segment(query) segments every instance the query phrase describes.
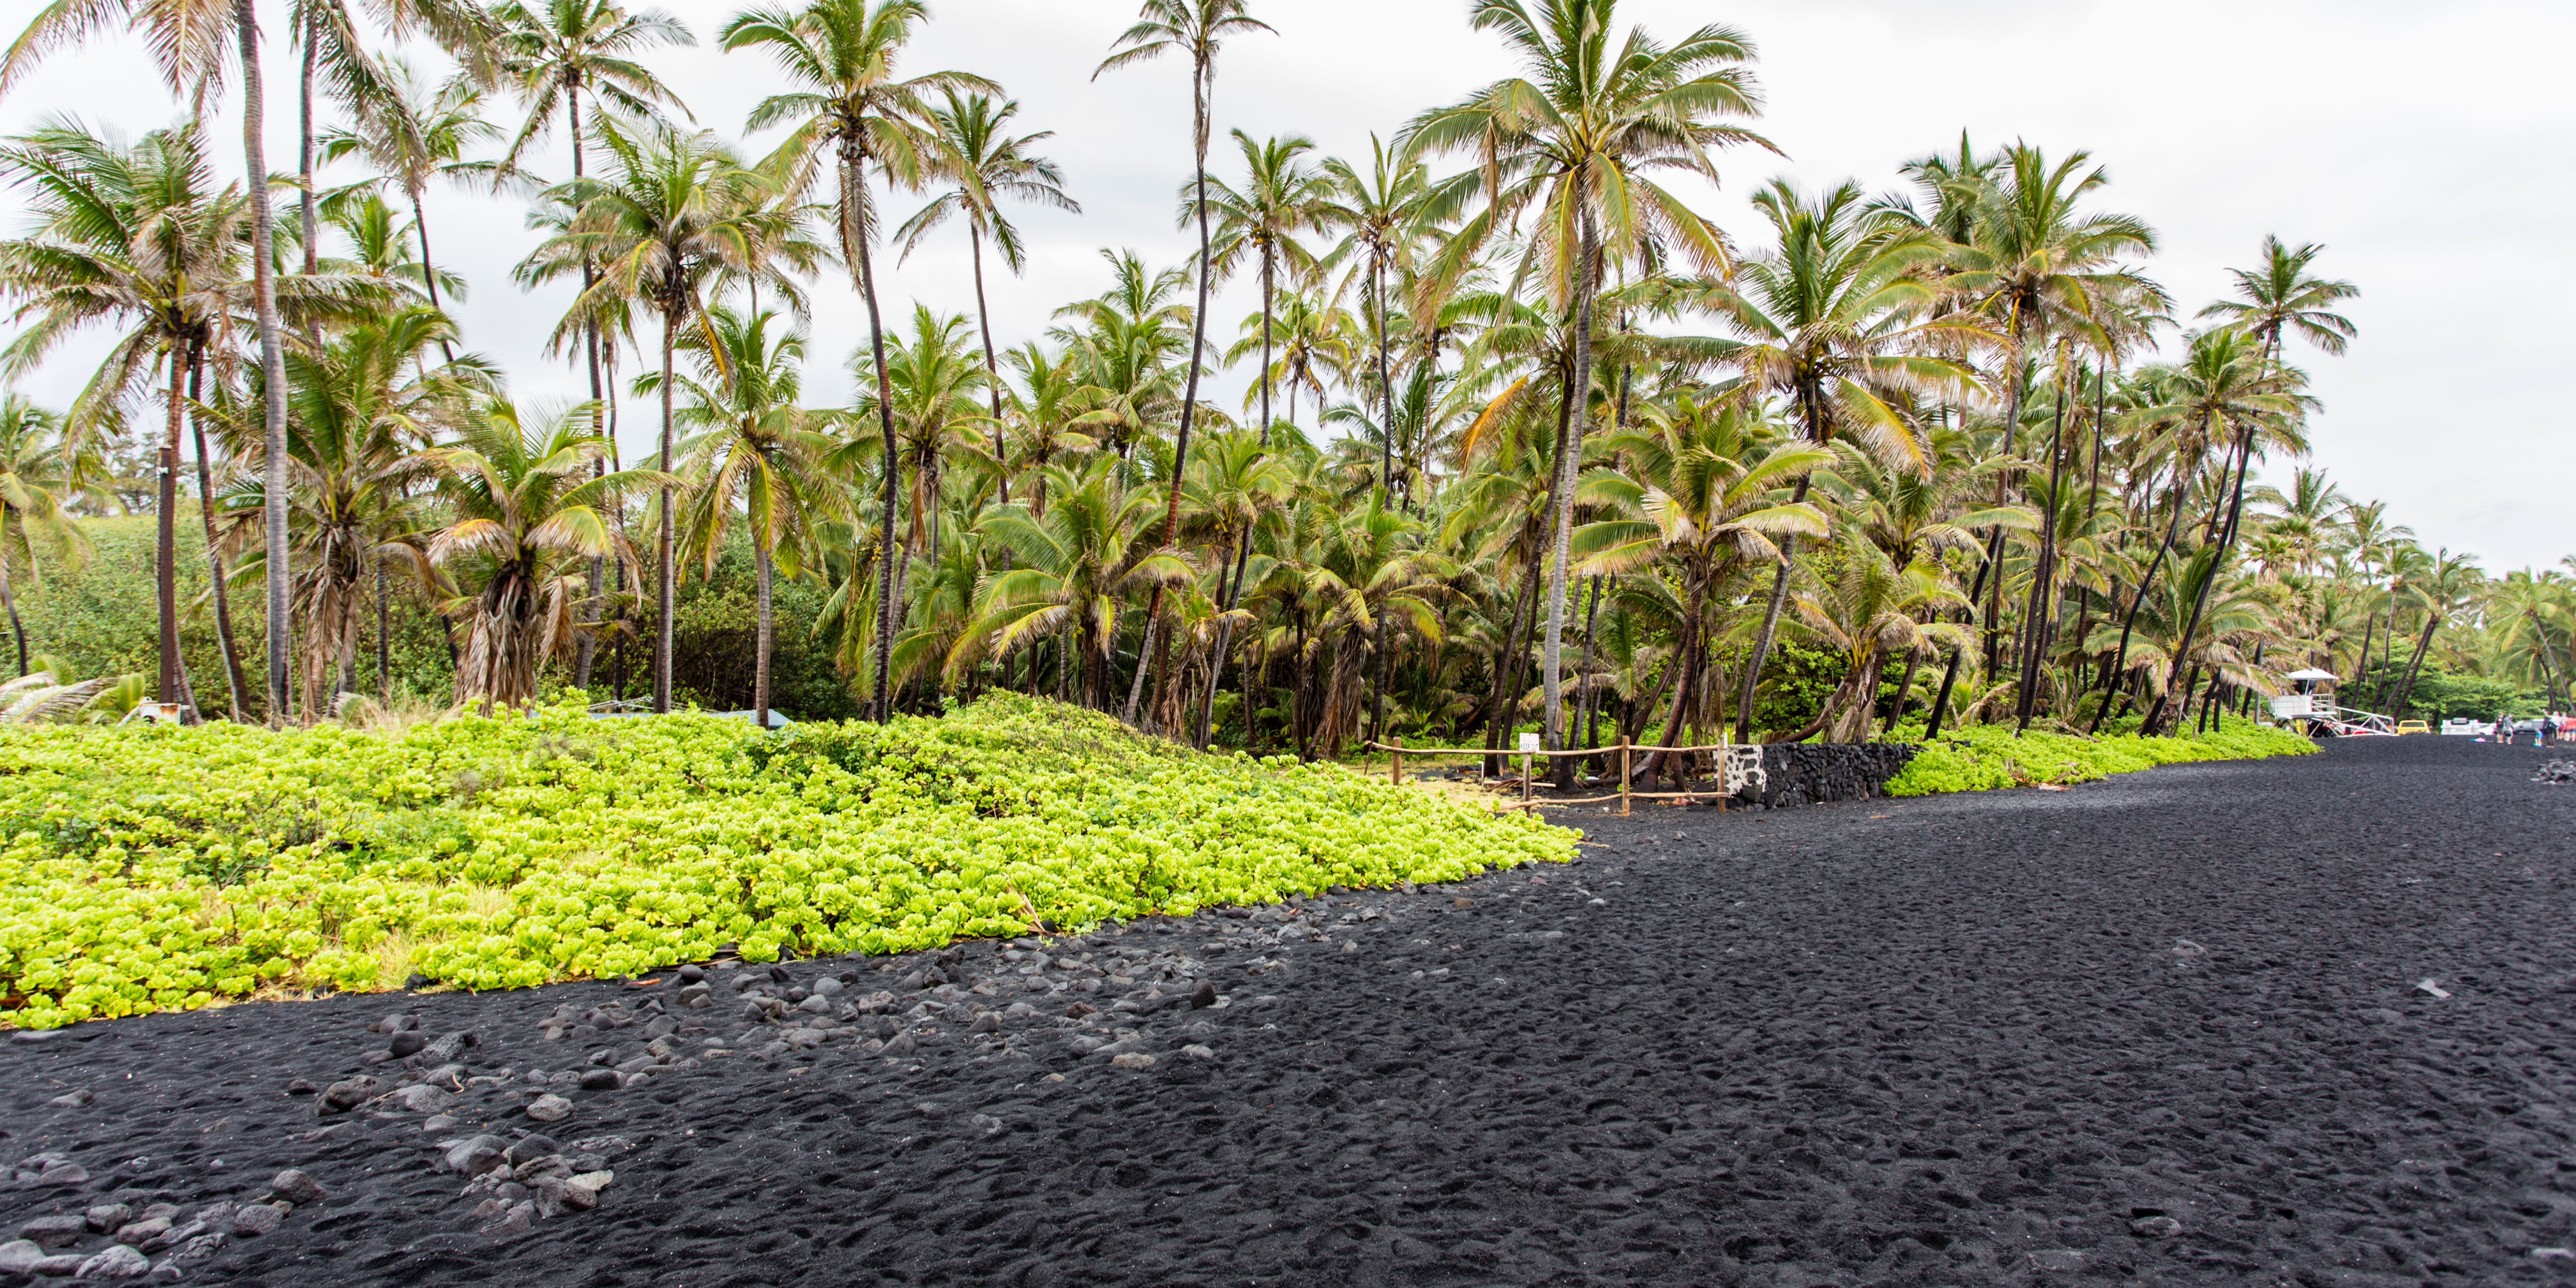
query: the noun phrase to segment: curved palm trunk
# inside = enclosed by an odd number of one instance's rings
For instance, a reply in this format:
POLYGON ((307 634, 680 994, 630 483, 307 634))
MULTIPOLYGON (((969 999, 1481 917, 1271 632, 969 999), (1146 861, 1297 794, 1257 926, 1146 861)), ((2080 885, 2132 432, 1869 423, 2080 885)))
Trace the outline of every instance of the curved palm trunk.
MULTIPOLYGON (((1009 504, 1007 451, 1002 420, 1001 382, 998 377, 996 354, 992 339, 981 251, 980 228, 970 221, 969 228, 978 322, 988 383, 990 413, 994 422, 992 431, 998 483, 998 498, 1001 504, 1009 504)), ((1008 555, 1004 554, 1005 567, 1008 568, 1008 555)))
POLYGON ((1567 389, 1570 416, 1559 444, 1559 463, 1553 483, 1547 615, 1542 654, 1545 748, 1554 752, 1565 748, 1565 723, 1560 685, 1573 495, 1580 468, 1582 440, 1587 421, 1592 355, 1590 330, 1593 317, 1597 239, 1588 210, 1579 217, 1581 247, 1578 271, 1573 367, 1567 389))
POLYGON ((1259 428, 1260 442, 1265 447, 1269 446, 1272 423, 1272 394, 1273 390, 1272 347, 1274 324, 1275 247, 1266 241, 1262 246, 1261 271, 1262 318, 1260 395, 1261 421, 1259 428))
POLYGON ((865 304, 877 390, 884 474, 880 511, 880 565, 876 630, 872 662, 872 718, 881 723, 890 722, 893 714, 889 690, 892 642, 897 619, 896 583, 902 556, 895 531, 900 462, 880 313, 867 239, 859 225, 861 190, 860 156, 853 150, 842 155, 840 230, 845 258, 853 265, 865 304))
MULTIPOLYGON (((597 649, 597 627, 604 576, 604 559, 596 557, 587 560, 582 621, 586 628, 578 641, 573 688, 588 690, 591 681, 597 649)), ((605 437, 611 434, 605 422, 600 333, 595 320, 584 324, 584 346, 590 397, 593 404, 592 427, 594 435, 605 437)), ((572 173, 577 181, 585 176, 578 88, 576 83, 566 95, 568 134, 571 144, 572 173)), ((586 255, 582 267, 583 299, 587 299, 597 283, 594 266, 586 255)), ((591 471, 594 479, 604 477, 607 463, 595 460, 591 471)))
MULTIPOLYGON (((419 242, 423 281, 429 303, 434 310, 444 313, 443 304, 439 296, 422 198, 420 192, 412 191, 408 193, 414 213, 415 231, 419 242)), ((442 338, 438 342, 443 358, 452 363, 455 356, 450 341, 442 338)))
MULTIPOLYGON (((1384 295, 1383 266, 1373 254, 1371 268, 1372 291, 1376 312, 1376 364, 1382 402, 1380 486, 1392 497, 1394 489, 1392 475, 1392 444, 1395 428, 1388 350, 1388 312, 1384 295)), ((1584 360, 1588 367, 1588 337, 1578 342, 1586 345, 1584 360)))
POLYGON ((2023 656, 2016 705, 2016 733, 2025 732, 2035 712, 2040 671, 2049 643, 2049 629, 2055 604, 2056 558, 2056 528, 2063 460, 2065 388, 2061 379, 2050 444, 2050 472, 2041 545, 2036 564, 2026 617, 2028 640, 2023 656))
MULTIPOLYGON (((2234 454, 2237 458, 2237 474, 2225 523, 2225 538, 2206 578, 2194 597, 2193 608, 2180 638, 2168 680, 2168 698, 2171 693, 2171 678, 2179 675, 2203 616, 2210 592, 2224 571, 2237 520, 2240 515, 2245 473, 2250 465, 2251 424, 2240 428, 2234 454)), ((2159 718, 2168 705, 2161 699, 2141 731, 2152 734, 2160 725, 2159 718)))
POLYGON ((202 522, 218 642, 228 687, 230 717, 239 722, 245 715, 245 683, 234 641, 223 562, 219 552, 216 525, 212 512, 210 469, 202 416, 192 410, 198 406, 202 375, 203 345, 193 343, 189 350, 189 381, 190 425, 193 438, 202 522))
MULTIPOLYGON (((23 678, 29 671, 29 646, 8 573, 5 547, 0 547, 0 607, 5 607, 16 648, 18 676, 23 678)), ((5 533, 8 516, 13 512, 4 506, 0 506, 0 533, 5 533)))
POLYGON ((264 459, 268 697, 271 724, 287 718, 290 686, 289 523, 288 502, 289 484, 285 377, 273 264, 267 249, 274 245, 273 209, 265 191, 264 94, 259 64, 257 15, 254 0, 234 0, 243 77, 245 166, 252 187, 254 299, 264 387, 264 459))

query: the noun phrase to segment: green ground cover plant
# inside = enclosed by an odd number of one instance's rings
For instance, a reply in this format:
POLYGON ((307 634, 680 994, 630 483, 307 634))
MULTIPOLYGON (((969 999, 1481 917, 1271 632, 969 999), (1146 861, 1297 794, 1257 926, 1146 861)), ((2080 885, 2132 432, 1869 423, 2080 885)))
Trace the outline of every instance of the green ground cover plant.
POLYGON ((743 957, 913 950, 967 937, 1075 930, 1107 921, 1354 886, 1451 880, 1491 868, 1572 857, 1579 834, 1520 815, 1486 813, 1328 765, 1188 751, 1065 705, 999 692, 937 718, 800 726, 775 736, 714 716, 593 719, 571 702, 489 717, 459 716, 382 734, 329 726, 281 733, 216 723, 194 729, 19 727, 0 733, 0 979, 7 1021, 25 1028, 199 1005, 265 991, 396 986, 415 970, 440 983, 482 989, 640 972, 737 947, 743 957))
POLYGON ((1927 744, 1885 788, 1891 797, 2050 784, 2071 784, 2171 763, 2309 754, 2317 749, 2308 737, 2227 716, 2216 731, 2176 737, 2142 737, 2133 733, 2107 734, 2089 738, 2034 730, 2018 737, 2005 725, 1974 725, 1946 732, 1937 740, 1927 744))

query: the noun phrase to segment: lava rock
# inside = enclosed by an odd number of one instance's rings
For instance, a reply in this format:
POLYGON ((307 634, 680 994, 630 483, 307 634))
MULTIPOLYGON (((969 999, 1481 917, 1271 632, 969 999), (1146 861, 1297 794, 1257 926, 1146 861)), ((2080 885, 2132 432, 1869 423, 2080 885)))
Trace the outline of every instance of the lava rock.
POLYGON ((64 1247, 77 1242, 88 1231, 85 1215, 63 1214, 39 1217, 22 1225, 19 1230, 19 1237, 48 1249, 64 1247))
POLYGON ((307 1205, 321 1201, 326 1195, 322 1187, 306 1173, 298 1169, 286 1169, 277 1173, 269 1185, 270 1192, 277 1198, 299 1205, 307 1205))
POLYGON ((134 1210, 129 1203, 111 1203, 93 1206, 87 1209, 84 1215, 88 1230, 97 1233, 111 1232, 134 1220, 134 1210))
POLYGON ((140 1247, 153 1243, 169 1233, 172 1228, 172 1220, 167 1216, 158 1216, 132 1222, 117 1229, 112 1236, 117 1243, 140 1247))
POLYGON ((147 1258, 134 1247, 118 1244, 101 1251, 81 1262, 74 1273, 76 1278, 87 1280, 109 1280, 137 1278, 149 1273, 152 1268, 147 1258))
POLYGON ((31 1240, 22 1238, 0 1243, 0 1274, 33 1274, 35 1266, 47 1259, 43 1246, 31 1240))
POLYGON ((444 1164, 448 1170, 470 1178, 478 1176, 503 1164, 508 1144, 498 1137, 489 1135, 478 1135, 449 1145, 443 1157, 444 1164))
POLYGON ((1112 1057, 1110 1063, 1121 1069, 1140 1070, 1149 1068, 1157 1063, 1156 1057, 1142 1052, 1129 1051, 1112 1057))
POLYGON ((1202 981, 1198 987, 1191 995, 1189 1001, 1192 1009, 1201 1009, 1213 1006, 1219 998, 1212 981, 1202 981))
POLYGON ((87 1107, 95 1101, 94 1095, 86 1089, 77 1089, 68 1093, 50 1098, 47 1103, 55 1107, 75 1109, 87 1107))
POLYGON ((259 1237, 275 1232, 282 1223, 285 1212, 276 1205, 263 1203, 244 1204, 232 1214, 229 1228, 232 1233, 248 1237, 259 1237))
POLYGON ((553 1139, 542 1134, 533 1133, 510 1145, 505 1156, 514 1171, 537 1159, 559 1154, 560 1148, 553 1139))
POLYGON ((677 975, 684 984, 696 984, 704 981, 706 974, 704 969, 696 964, 685 964, 678 968, 677 975))
POLYGON ((417 1054, 429 1045, 429 1040, 417 1031, 405 1031, 394 1034, 388 1048, 391 1054, 397 1058, 405 1058, 417 1054))
POLYGON ((617 1090, 622 1084, 624 1076, 612 1068, 595 1068, 582 1072, 577 1085, 581 1090, 588 1091, 617 1090))
POLYGON ((557 1122, 570 1115, 573 1110, 572 1101, 550 1093, 539 1097, 526 1106, 525 1112, 528 1117, 539 1122, 557 1122))
POLYGON ((319 1111, 325 1113, 343 1112, 376 1096, 387 1088, 384 1080, 371 1076, 362 1075, 333 1083, 323 1090, 319 1111))

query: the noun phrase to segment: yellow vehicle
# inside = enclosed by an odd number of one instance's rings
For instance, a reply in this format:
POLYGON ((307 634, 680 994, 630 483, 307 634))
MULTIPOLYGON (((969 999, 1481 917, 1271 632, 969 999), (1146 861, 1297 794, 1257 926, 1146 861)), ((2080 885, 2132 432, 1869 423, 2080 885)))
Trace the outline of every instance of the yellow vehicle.
POLYGON ((2430 734, 2431 730, 2428 722, 2417 720, 2406 720, 2398 723, 2395 731, 2398 735, 2421 734, 2430 734))

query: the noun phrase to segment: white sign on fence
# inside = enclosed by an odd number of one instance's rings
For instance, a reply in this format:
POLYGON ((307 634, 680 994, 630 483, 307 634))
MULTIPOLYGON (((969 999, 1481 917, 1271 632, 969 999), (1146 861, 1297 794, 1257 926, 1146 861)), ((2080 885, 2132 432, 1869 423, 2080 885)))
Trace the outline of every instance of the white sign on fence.
POLYGON ((1541 751, 1541 734, 1536 732, 1524 732, 1519 734, 1519 750, 1524 753, 1535 753, 1541 751))

